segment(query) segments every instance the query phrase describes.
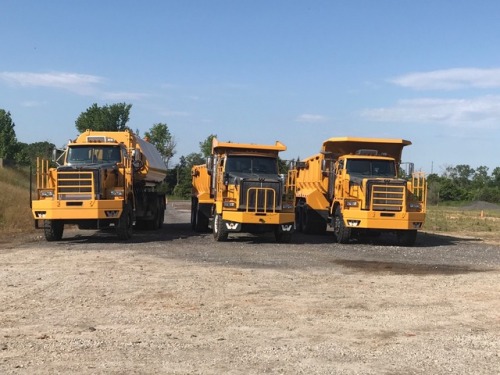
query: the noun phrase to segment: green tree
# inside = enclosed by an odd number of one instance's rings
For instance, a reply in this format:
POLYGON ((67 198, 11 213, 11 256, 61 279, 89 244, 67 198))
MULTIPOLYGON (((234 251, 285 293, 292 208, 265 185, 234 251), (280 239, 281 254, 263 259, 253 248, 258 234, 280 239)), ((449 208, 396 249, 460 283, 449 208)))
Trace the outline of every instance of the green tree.
POLYGON ((211 155, 212 151, 212 145, 213 139, 217 137, 218 136, 214 134, 210 134, 204 141, 200 142, 199 143, 200 149, 202 156, 202 157, 206 158, 211 155))
POLYGON ((456 182, 450 179, 444 179, 441 184, 439 191, 439 196, 440 200, 445 201, 458 201, 467 200, 467 191, 456 183, 456 182))
POLYGON ((19 143, 18 144, 15 160, 20 165, 26 165, 36 166, 36 161, 38 157, 47 160, 51 160, 52 156, 52 152, 56 146, 54 144, 46 141, 42 142, 36 142, 31 144, 19 143))
POLYGON ((95 103, 85 111, 81 113, 75 123, 77 130, 81 133, 85 132, 88 129, 98 131, 121 131, 129 129, 126 125, 129 119, 130 110, 132 106, 131 104, 119 103, 100 107, 95 103))
POLYGON ((168 128, 167 124, 161 123, 157 123, 152 126, 145 134, 149 141, 151 143, 156 147, 162 156, 168 169, 170 161, 175 154, 176 142, 174 138, 171 134, 168 128))
POLYGON ((475 170, 468 165, 456 165, 455 169, 457 173, 456 181, 459 185, 460 186, 464 188, 469 186, 472 178, 475 172, 475 170))
POLYGON ((14 159, 17 148, 17 141, 15 131, 14 129, 15 125, 12 120, 10 112, 0 109, 0 158, 10 159, 14 159))
POLYGON ((478 190, 474 193, 473 200, 484 201, 494 203, 500 203, 500 187, 493 186, 489 186, 478 190))
POLYGON ((287 175, 290 168, 290 161, 284 160, 279 157, 278 158, 278 173, 283 174, 286 176, 287 175))
POLYGON ((192 184, 191 170, 194 165, 203 164, 204 160, 202 154, 198 153, 191 153, 185 157, 183 156, 179 160, 178 178, 178 182, 174 189, 174 195, 179 197, 188 198, 191 196, 192 184))
POLYGON ((437 205, 440 201, 441 200, 440 195, 440 191, 442 183, 446 178, 440 176, 434 173, 429 175, 428 174, 427 179, 428 188, 427 199, 430 205, 431 204, 437 205))
POLYGON ((489 182, 490 178, 488 175, 488 170, 489 168, 485 166, 481 166, 476 169, 474 174, 472 178, 472 180, 474 187, 479 188, 485 187, 489 182))
POLYGON ((500 167, 496 167, 492 172, 491 179, 491 183, 492 185, 500 188, 500 167))

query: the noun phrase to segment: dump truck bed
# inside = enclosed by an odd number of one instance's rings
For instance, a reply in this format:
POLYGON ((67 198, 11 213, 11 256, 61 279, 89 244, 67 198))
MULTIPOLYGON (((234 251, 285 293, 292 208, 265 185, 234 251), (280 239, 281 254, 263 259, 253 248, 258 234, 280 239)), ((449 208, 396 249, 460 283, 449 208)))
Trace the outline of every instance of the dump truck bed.
POLYGON ((360 150, 377 150, 379 156, 387 156, 393 158, 400 162, 403 148, 408 145, 412 145, 410 141, 402 139, 369 138, 353 137, 335 137, 327 139, 323 144, 321 151, 323 153, 332 155, 335 159, 342 155, 354 154, 360 150))

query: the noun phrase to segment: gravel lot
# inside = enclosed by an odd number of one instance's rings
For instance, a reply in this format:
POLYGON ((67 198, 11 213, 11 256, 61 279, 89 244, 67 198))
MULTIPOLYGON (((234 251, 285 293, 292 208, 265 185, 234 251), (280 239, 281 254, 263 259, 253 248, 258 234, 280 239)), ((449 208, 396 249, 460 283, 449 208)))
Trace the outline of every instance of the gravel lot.
POLYGON ((331 236, 309 236, 297 234, 292 244, 276 244, 272 235, 256 236, 241 234, 224 243, 215 243, 210 235, 191 232, 189 224, 189 206, 184 203, 169 203, 166 221, 161 232, 137 232, 130 243, 116 242, 114 234, 67 229, 62 241, 52 243, 30 238, 0 243, 0 374, 7 374, 290 374, 498 374, 500 366, 500 246, 470 240, 422 233, 413 249, 395 246, 392 237, 382 237, 371 243, 335 244, 331 236))

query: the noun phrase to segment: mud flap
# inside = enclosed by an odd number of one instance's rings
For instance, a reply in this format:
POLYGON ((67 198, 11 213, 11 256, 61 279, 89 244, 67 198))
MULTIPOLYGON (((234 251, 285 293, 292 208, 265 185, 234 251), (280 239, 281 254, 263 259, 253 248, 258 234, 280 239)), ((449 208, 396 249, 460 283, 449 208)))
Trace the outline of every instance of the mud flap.
POLYGON ((279 224, 278 227, 278 231, 281 233, 290 233, 290 234, 294 233, 295 229, 295 227, 294 223, 287 223, 285 224, 279 224))
POLYGON ((228 221, 223 220, 223 224, 226 231, 229 232, 240 232, 242 227, 242 224, 240 223, 228 221))

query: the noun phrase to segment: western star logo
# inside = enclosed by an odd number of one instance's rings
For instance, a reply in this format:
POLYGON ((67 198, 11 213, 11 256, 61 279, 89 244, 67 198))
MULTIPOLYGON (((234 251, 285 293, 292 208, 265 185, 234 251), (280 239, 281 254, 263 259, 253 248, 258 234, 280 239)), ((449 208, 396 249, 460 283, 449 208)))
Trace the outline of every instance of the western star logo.
POLYGON ((226 223, 226 226, 228 230, 235 230, 237 229, 239 224, 237 223, 226 223))
POLYGON ((291 231, 292 227, 292 225, 290 224, 288 225, 281 225, 282 230, 283 232, 287 232, 291 231))

